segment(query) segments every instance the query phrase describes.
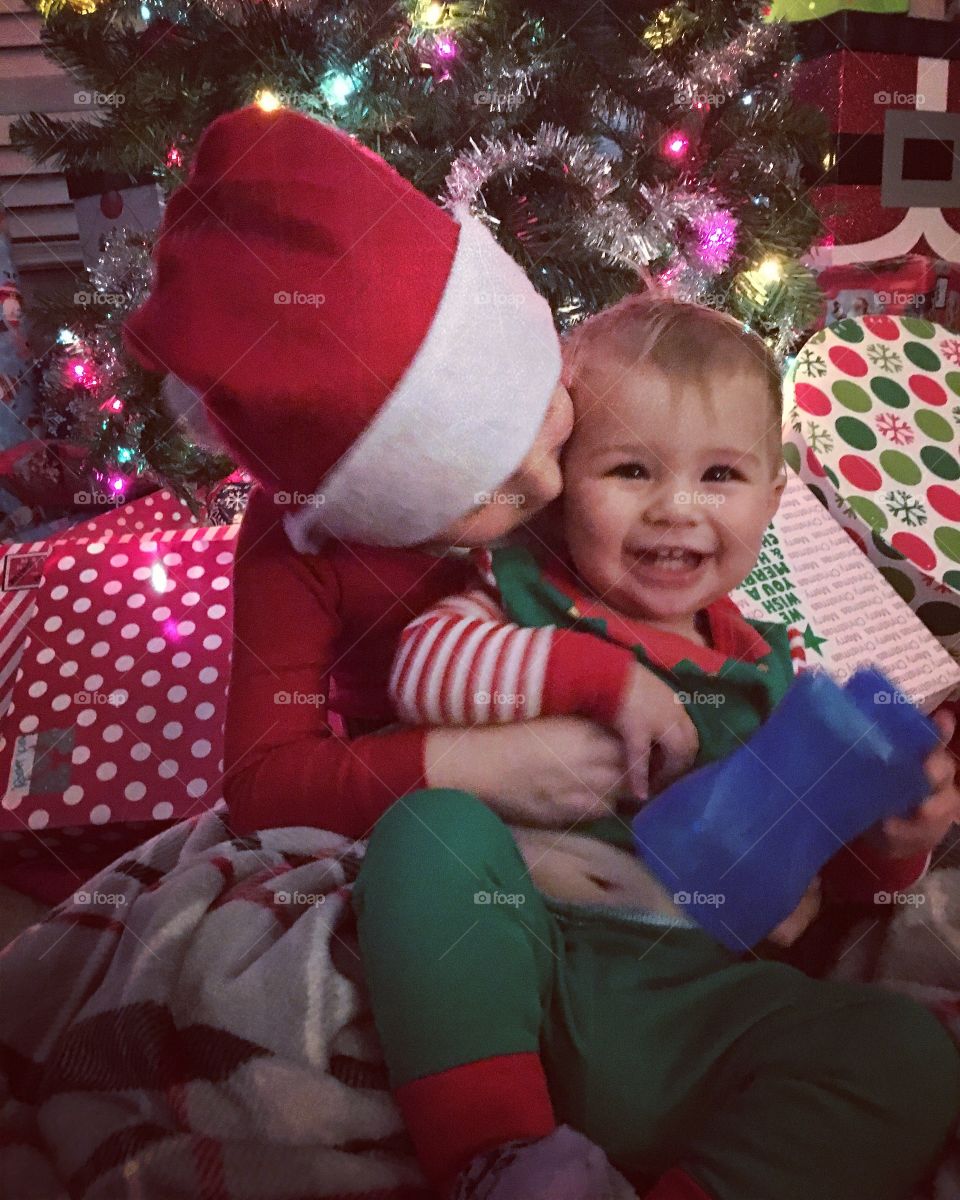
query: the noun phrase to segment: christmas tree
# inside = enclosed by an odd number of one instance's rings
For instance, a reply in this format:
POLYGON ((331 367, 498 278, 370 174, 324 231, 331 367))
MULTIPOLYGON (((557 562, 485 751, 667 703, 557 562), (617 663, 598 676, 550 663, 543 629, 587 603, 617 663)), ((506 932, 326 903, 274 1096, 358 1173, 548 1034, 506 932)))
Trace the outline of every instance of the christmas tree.
MULTIPOLYGON (((34 112, 11 128, 15 146, 68 172, 123 172, 134 183, 155 179, 167 195, 186 175, 192 150, 205 126, 220 113, 254 102, 294 107, 350 131, 440 203, 468 202, 549 299, 561 330, 632 290, 656 287, 730 310, 786 356, 817 316, 821 296, 813 275, 800 261, 822 229, 805 181, 825 155, 823 118, 789 97, 795 52, 789 25, 764 21, 761 4, 683 0, 666 8, 624 0, 591 5, 565 0, 477 0, 451 4, 374 0, 168 0, 43 0, 45 51, 68 68, 98 102, 92 119, 62 120, 34 112)), ((186 440, 158 405, 158 381, 123 359, 119 324, 150 284, 149 240, 118 231, 109 237, 90 284, 99 302, 51 304, 33 316, 56 343, 44 365, 43 404, 51 434, 87 443, 93 466, 120 491, 133 477, 151 472, 187 498, 196 485, 222 477, 230 465, 186 440)))

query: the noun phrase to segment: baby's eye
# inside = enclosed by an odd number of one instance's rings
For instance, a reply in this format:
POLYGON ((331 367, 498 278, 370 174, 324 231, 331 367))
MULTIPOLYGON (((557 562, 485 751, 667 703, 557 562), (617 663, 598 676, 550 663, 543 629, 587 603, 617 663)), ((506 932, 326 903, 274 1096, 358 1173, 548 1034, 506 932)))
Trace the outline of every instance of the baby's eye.
POLYGON ((642 464, 634 462, 622 464, 612 469, 609 474, 615 477, 631 480, 640 480, 649 478, 649 474, 646 467, 642 464))
POLYGON ((703 480, 709 482, 726 482, 734 480, 741 480, 745 477, 737 468, 729 465, 721 465, 717 464, 707 469, 704 473, 703 480))

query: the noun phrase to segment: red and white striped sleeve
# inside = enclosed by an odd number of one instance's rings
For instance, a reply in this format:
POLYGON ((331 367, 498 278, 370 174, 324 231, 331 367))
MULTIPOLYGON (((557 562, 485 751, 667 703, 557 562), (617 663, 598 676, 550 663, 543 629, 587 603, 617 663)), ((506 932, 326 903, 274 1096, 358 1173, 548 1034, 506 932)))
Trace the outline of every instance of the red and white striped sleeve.
POLYGON ((479 589, 449 598, 409 624, 402 634, 390 678, 390 695, 400 720, 413 724, 466 726, 523 720, 548 715, 580 714, 610 725, 614 722, 634 659, 629 650, 604 642, 591 634, 549 627, 525 628, 507 621, 494 591, 479 589))

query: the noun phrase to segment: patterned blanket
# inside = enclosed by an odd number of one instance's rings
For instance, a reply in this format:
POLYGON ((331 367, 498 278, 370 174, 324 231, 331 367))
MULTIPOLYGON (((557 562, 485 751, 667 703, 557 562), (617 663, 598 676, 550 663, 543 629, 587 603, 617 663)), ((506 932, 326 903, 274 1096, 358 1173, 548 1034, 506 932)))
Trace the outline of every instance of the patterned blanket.
POLYGON ((349 894, 364 846, 313 828, 287 828, 233 840, 215 810, 173 826, 110 866, 0 953, 0 1194, 4 1200, 378 1200, 430 1200, 387 1084, 382 1057, 362 988, 349 894))
MULTIPOLYGON (((249 838, 233 839, 216 810, 180 823, 113 863, 0 953, 0 1195, 5 1200, 401 1200, 430 1200, 390 1093, 362 982, 349 895, 365 846, 308 827, 273 830, 249 838)), ((901 989, 933 1008, 960 1040, 960 867, 936 870, 886 920, 871 916, 849 931, 830 975, 901 989)), ((960 1141, 953 1141, 929 1184, 913 1200, 960 1199, 960 1141)))

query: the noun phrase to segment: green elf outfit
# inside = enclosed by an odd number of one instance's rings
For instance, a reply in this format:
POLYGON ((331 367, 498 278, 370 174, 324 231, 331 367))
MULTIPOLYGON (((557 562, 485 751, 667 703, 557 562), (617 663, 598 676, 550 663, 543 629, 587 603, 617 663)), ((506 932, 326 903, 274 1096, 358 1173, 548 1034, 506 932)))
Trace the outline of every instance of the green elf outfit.
MULTIPOLYGON (((816 981, 787 965, 727 951, 683 916, 556 900, 536 890, 508 826, 477 798, 457 791, 423 790, 399 800, 375 826, 353 895, 367 985, 394 1090, 429 1182, 442 1189, 482 1149, 518 1138, 544 1137, 563 1122, 598 1144, 641 1195, 664 1200, 901 1200, 931 1166, 960 1110, 960 1057, 934 1016, 907 998, 866 985, 816 981)), ((768 717, 794 676, 787 630, 770 622, 746 621, 726 598, 700 614, 710 647, 625 619, 592 601, 571 573, 555 568, 547 575, 527 550, 516 547, 493 552, 478 621, 544 631, 567 670, 605 671, 613 682, 625 650, 676 689, 701 737, 697 766, 727 755, 768 717)), ((398 690, 418 695, 431 712, 463 711, 462 700, 430 698, 430 681, 470 676, 454 667, 456 652, 481 644, 486 631, 469 625, 469 597, 462 597, 415 621, 411 636, 453 649, 431 675, 430 654, 402 647, 394 674, 398 690), (460 622, 445 644, 439 621, 460 622)), ((872 888, 894 887, 907 864, 861 857, 854 858, 872 888)), ((628 825, 614 817, 577 830, 630 847, 628 825)), ((542 696, 570 696, 569 680, 552 691, 550 661, 542 696)), ((615 703, 592 700, 587 715, 611 712, 615 703)), ((539 651, 525 632, 531 663, 539 651)), ((582 689, 596 698, 595 678, 582 689)))

